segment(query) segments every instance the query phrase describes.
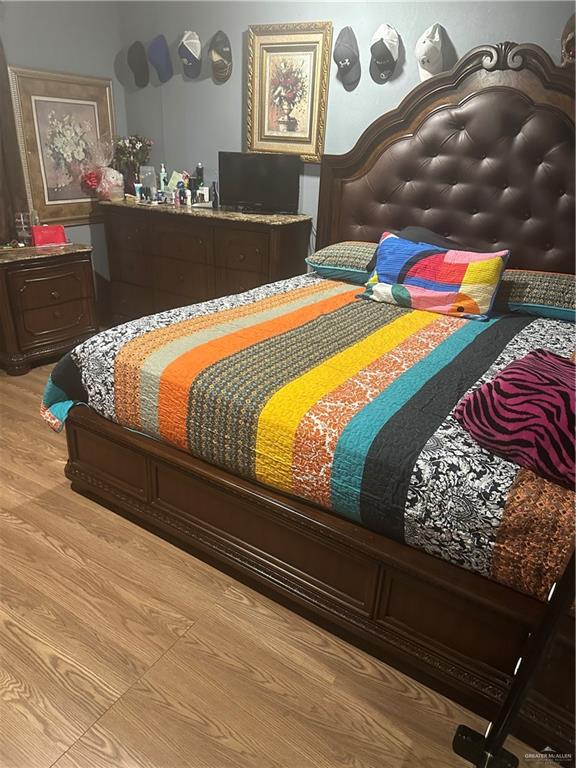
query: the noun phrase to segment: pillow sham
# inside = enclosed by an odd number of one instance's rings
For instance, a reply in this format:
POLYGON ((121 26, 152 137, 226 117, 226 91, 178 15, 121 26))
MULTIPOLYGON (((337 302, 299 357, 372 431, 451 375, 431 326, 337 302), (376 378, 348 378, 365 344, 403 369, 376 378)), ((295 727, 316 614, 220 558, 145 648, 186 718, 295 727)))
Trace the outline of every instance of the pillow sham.
POLYGON ((348 282, 359 285, 364 285, 370 276, 372 270, 368 271, 367 266, 371 259, 378 244, 361 241, 345 241, 328 246, 314 253, 306 259, 306 263, 323 277, 348 282))
MULTIPOLYGON (((576 282, 573 274, 557 273, 535 270, 505 269, 495 300, 494 309, 502 313, 517 312, 535 316, 572 321, 576 322, 576 282)), ((412 226, 399 231, 400 237, 417 242, 426 242, 445 248, 466 248, 469 252, 477 250, 459 244, 422 227, 412 226)))
POLYGON ((503 458, 527 468, 551 481, 573 489, 575 482, 575 444, 574 440, 576 387, 575 382, 576 365, 570 360, 543 349, 537 349, 510 364, 489 381, 467 395, 460 401, 453 414, 458 421, 482 447, 503 458))
POLYGON ((496 301, 496 307, 499 311, 521 312, 525 314, 576 322, 576 283, 574 275, 562 273, 553 273, 541 271, 516 269, 505 270, 496 301))
POLYGON ((390 232, 384 232, 377 249, 375 268, 366 285, 365 297, 414 309, 418 309, 474 319, 486 319, 490 313, 496 292, 509 254, 507 250, 489 253, 442 248, 429 243, 412 241, 398 236, 390 232))

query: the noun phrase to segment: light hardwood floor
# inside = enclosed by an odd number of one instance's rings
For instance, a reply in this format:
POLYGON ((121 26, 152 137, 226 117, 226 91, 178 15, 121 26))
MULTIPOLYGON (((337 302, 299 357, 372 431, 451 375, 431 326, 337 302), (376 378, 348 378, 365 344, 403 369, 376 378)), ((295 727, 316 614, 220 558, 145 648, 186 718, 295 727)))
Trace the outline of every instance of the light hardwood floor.
MULTIPOLYGON (((0 676, 0 765, 4 768, 385 768, 464 768, 466 763, 452 754, 450 745, 456 725, 463 722, 482 731, 486 723, 455 704, 140 528, 72 492, 64 478, 65 438, 50 431, 38 415, 41 392, 51 367, 42 367, 20 378, 0 374, 1 475, 0 640, 3 661, 0 676)), ((514 740, 507 745, 520 756, 531 750, 514 740)))

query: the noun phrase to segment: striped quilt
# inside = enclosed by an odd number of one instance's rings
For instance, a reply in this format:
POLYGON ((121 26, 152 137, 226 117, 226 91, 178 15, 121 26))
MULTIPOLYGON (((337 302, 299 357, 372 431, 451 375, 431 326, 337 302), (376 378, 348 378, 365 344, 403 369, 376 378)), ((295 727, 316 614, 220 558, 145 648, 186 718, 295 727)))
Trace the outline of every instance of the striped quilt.
POLYGON ((573 326, 563 321, 507 315, 483 323, 358 299, 359 287, 307 274, 241 294, 163 313, 104 331, 80 345, 55 368, 46 391, 42 412, 52 426, 59 429, 72 403, 83 400, 104 417, 169 443, 239 475, 312 502, 384 535, 543 598, 570 550, 573 533, 572 492, 481 449, 450 414, 464 394, 489 379, 510 362, 540 347, 568 357, 574 352, 573 326))

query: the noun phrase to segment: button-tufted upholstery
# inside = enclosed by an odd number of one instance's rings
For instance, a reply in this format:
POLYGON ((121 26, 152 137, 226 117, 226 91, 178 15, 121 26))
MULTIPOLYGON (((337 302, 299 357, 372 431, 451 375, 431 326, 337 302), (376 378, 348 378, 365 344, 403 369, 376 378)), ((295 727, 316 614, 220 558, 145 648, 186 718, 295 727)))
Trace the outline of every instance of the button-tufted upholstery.
POLYGON ((515 89, 497 87, 477 91, 458 105, 438 108, 428 116, 412 135, 402 137, 386 149, 364 175, 343 181, 341 191, 340 240, 377 240, 384 228, 399 229, 412 225, 425 227, 445 236, 477 248, 495 249, 510 247, 512 251, 510 266, 568 272, 574 270, 574 125, 561 111, 549 106, 539 106, 515 89))

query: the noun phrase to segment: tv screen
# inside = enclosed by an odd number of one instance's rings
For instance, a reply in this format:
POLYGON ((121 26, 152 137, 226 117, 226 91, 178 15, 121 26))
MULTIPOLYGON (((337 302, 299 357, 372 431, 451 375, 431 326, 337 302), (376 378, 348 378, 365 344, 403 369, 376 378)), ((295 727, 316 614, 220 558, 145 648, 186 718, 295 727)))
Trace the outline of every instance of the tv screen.
POLYGON ((302 164, 299 156, 290 154, 267 154, 232 152, 219 152, 219 185, 220 203, 222 207, 251 212, 282 213, 297 213, 299 205, 299 180, 302 164))

